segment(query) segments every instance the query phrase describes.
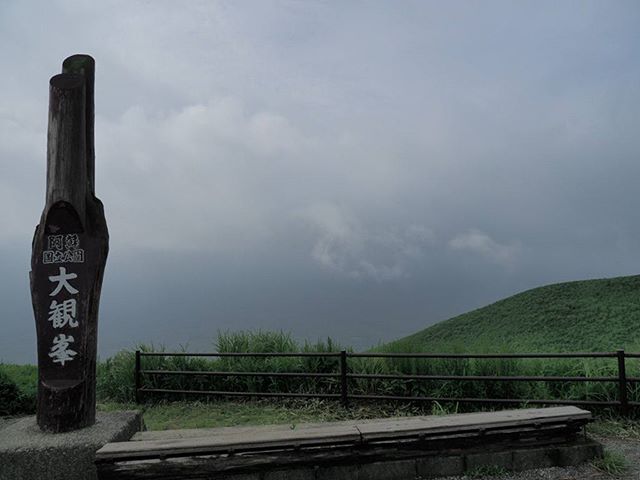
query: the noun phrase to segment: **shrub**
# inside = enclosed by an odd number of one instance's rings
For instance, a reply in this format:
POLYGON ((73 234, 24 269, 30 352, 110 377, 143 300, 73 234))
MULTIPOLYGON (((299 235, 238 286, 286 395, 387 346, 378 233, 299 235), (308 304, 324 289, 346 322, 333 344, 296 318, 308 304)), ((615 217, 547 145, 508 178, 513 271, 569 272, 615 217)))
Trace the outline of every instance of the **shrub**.
POLYGON ((32 413, 35 409, 35 399, 22 393, 16 383, 5 374, 0 371, 0 416, 6 416, 23 414, 28 413, 32 413))

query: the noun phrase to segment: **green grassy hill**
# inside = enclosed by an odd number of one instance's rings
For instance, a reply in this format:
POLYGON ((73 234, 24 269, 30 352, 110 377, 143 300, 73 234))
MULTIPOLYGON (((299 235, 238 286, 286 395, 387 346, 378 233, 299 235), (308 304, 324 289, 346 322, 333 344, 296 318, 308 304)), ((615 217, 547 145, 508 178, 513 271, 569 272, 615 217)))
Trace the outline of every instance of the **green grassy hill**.
POLYGON ((517 352, 586 351, 607 351, 623 348, 629 351, 640 351, 640 275, 607 279, 590 280, 548 285, 523 292, 486 306, 438 323, 414 334, 383 346, 382 350, 388 351, 467 352, 471 353, 512 351, 517 352))

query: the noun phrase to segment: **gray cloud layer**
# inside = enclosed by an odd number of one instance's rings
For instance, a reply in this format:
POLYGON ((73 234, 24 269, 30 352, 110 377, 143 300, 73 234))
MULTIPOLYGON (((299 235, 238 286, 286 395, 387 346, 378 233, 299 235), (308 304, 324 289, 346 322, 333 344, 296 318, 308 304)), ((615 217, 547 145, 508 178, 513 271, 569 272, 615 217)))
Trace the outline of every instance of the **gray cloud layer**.
POLYGON ((103 293, 100 346, 104 355, 137 341, 186 343, 205 349, 218 328, 283 328, 300 337, 332 336, 361 347, 409 333, 448 316, 544 282, 637 273, 640 244, 635 202, 640 148, 637 127, 640 116, 640 9, 635 2, 484 2, 366 2, 105 2, 98 6, 88 2, 4 2, 0 7, 0 61, 7 67, 0 81, 0 202, 0 255, 3 267, 0 300, 7 308, 0 321, 7 333, 0 341, 0 360, 31 361, 35 336, 26 280, 31 236, 43 205, 48 78, 59 70, 61 60, 74 52, 90 52, 97 60, 96 101, 97 192, 105 204, 113 243, 103 293))

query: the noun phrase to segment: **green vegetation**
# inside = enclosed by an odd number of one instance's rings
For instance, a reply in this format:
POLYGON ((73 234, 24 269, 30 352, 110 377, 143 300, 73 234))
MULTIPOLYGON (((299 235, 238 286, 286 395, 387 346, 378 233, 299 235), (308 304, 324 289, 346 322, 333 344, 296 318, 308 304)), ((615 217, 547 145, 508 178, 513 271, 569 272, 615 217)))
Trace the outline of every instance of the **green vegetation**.
MULTIPOLYGON (((340 392, 339 377, 334 375, 340 370, 338 356, 324 357, 170 357, 142 357, 142 368, 149 370, 163 370, 237 372, 275 372, 300 373, 300 376, 275 377, 269 376, 228 376, 143 374, 143 385, 147 387, 175 390, 253 392, 328 393, 338 397, 340 392), (322 378, 309 377, 305 372, 315 372, 332 374, 322 378)), ((605 400, 616 400, 618 392, 616 383, 592 382, 533 382, 412 380, 359 378, 349 380, 349 393, 356 394, 439 397, 444 398, 493 398, 605 400)), ((351 373, 399 375, 457 375, 606 376, 616 376, 616 358, 590 359, 458 359, 350 358, 348 367, 351 373)), ((219 352, 264 352, 269 353, 298 351, 319 352, 338 352, 341 347, 331 340, 314 344, 297 344, 288 334, 267 332, 220 333, 216 347, 219 352)), ((134 351, 124 350, 98 365, 98 399, 102 402, 130 403, 134 401, 134 351)), ((35 398, 35 383, 34 367, 0 366, 0 371, 6 370, 30 398, 35 398)), ((452 413, 478 409, 477 405, 452 402, 430 402, 421 406, 429 413, 452 413)), ((188 401, 217 399, 213 396, 178 394, 154 394, 143 397, 143 401, 182 400, 188 401)), ((640 376, 639 363, 629 361, 628 374, 640 376)), ((634 385, 629 391, 631 401, 640 399, 640 388, 634 385)), ((139 345, 141 351, 154 351, 152 346, 139 345)))
MULTIPOLYGON (((346 409, 332 401, 315 400, 268 400, 222 400, 203 402, 198 401, 162 402, 144 405, 144 420, 148 430, 159 430, 189 428, 206 428, 253 425, 288 424, 292 428, 301 423, 318 422, 414 415, 423 412, 407 405, 361 405, 346 409)), ((141 408, 137 404, 98 403, 99 411, 121 410, 141 408)))
POLYGON ((470 353, 495 352, 611 351, 621 348, 640 352, 640 275, 607 279, 579 281, 549 285, 526 291, 481 308, 438 323, 412 335, 380 347, 384 351, 466 352, 470 353))
MULTIPOLYGON (((284 400, 280 399, 246 400, 232 400, 220 399, 207 401, 183 401, 169 402, 165 401, 140 405, 130 403, 98 402, 98 411, 143 409, 146 427, 150 430, 157 430, 191 428, 207 428, 248 425, 289 424, 293 426, 305 422, 317 422, 434 414, 452 414, 458 412, 452 409, 449 413, 436 408, 405 403, 353 403, 347 410, 334 401, 313 399, 307 400, 284 400)), ((600 417, 587 426, 588 433, 599 436, 638 440, 640 437, 639 422, 634 420, 600 417)))
MULTIPOLYGON (((143 368, 156 369, 200 371, 206 370, 256 372, 272 371, 279 372, 337 372, 338 359, 317 357, 294 358, 286 357, 241 358, 237 357, 214 359, 191 357, 144 357, 143 368)), ((203 377, 153 376, 145 377, 145 385, 160 388, 241 391, 283 391, 310 392, 325 388, 324 392, 338 393, 338 379, 330 378, 325 382, 319 382, 304 376, 293 378, 276 379, 269 377, 203 377)), ((299 344, 288 333, 256 331, 248 332, 219 333, 214 349, 220 352, 338 352, 342 347, 331 340, 299 344)), ((129 403, 134 401, 134 373, 135 357, 134 350, 123 350, 112 357, 97 363, 97 396, 99 401, 129 403)), ((0 364, 0 371, 17 384, 25 397, 35 401, 37 382, 37 366, 0 364)), ((164 351, 164 347, 140 345, 136 348, 143 351, 164 351)), ((167 396, 169 400, 176 396, 167 396)))
POLYGON ((508 474, 510 471, 503 467, 495 465, 488 465, 484 466, 476 467, 467 471, 466 475, 472 478, 482 478, 490 476, 500 476, 508 474))
MULTIPOLYGON (((337 373, 339 359, 335 357, 226 357, 219 358, 184 357, 142 357, 142 369, 161 370, 240 372, 306 372, 337 373)), ((144 375, 144 385, 149 387, 188 390, 263 392, 287 391, 301 393, 319 391, 338 394, 338 378, 315 379, 307 376, 281 378, 245 376, 194 376, 144 375)), ((290 335, 282 332, 242 332, 219 333, 214 349, 223 353, 246 352, 339 352, 341 347, 330 339, 324 342, 298 344, 290 335)), ((134 373, 135 356, 133 351, 124 350, 98 365, 98 398, 121 402, 134 401, 134 373)), ((145 352, 165 350, 139 344, 138 349, 145 352)), ((176 399, 176 395, 169 395, 165 399, 176 399)), ((162 395, 153 397, 162 400, 162 395)), ((190 400, 195 397, 183 397, 190 400)))
POLYGON ((35 397, 37 388, 37 367, 34 365, 22 365, 4 364, 0 363, 0 373, 4 374, 16 384, 22 393, 29 397, 35 397))
MULTIPOLYGON (((388 352, 453 352, 588 351, 611 350, 622 347, 640 352, 640 276, 582 281, 547 286, 527 291, 435 325, 413 335, 376 348, 388 352)), ((225 376, 144 374, 143 386, 168 389, 249 392, 339 393, 339 377, 311 378, 304 372, 335 374, 339 371, 339 357, 186 357, 142 357, 142 369, 233 372, 285 372, 302 374, 288 377, 254 376, 225 376)), ((617 384, 601 382, 527 382, 410 380, 358 378, 349 381, 350 394, 364 394, 458 398, 483 398, 561 399, 617 401, 617 384)), ((590 359, 433 359, 349 358, 349 369, 351 373, 379 374, 513 376, 617 376, 617 364, 614 358, 590 359)), ((220 332, 212 349, 219 352, 338 352, 343 348, 332 340, 300 343, 284 332, 220 332)), ((134 350, 125 350, 98 364, 98 397, 100 402, 134 402, 134 350)), ((36 368, 31 366, 0 365, 0 370, 16 383, 26 398, 35 398, 36 368)), ((425 405, 425 409, 434 413, 470 410, 478 406, 444 402, 425 405)), ((145 400, 209 400, 204 396, 155 395, 145 400)), ((640 361, 627 360, 627 374, 640 377, 640 361)), ((632 383, 629 389, 630 401, 640 401, 640 384, 632 383)), ((141 351, 164 351, 163 347, 139 345, 141 351)))
MULTIPOLYGON (((309 378, 303 372, 314 372, 334 374, 339 371, 339 357, 142 357, 142 369, 163 370, 236 372, 300 372, 301 376, 285 377, 170 375, 145 374, 142 385, 159 389, 252 392, 339 393, 339 377, 309 378)), ((525 382, 410 380, 358 378, 349 381, 350 394, 363 394, 460 398, 515 398, 617 400, 616 383, 592 382, 525 382)), ((616 359, 459 359, 349 358, 349 368, 352 373, 378 374, 459 375, 602 376, 614 376, 618 373, 616 359)), ((234 332, 219 334, 216 347, 219 352, 277 352, 306 351, 332 352, 339 351, 341 347, 331 340, 314 344, 298 344, 287 334, 280 332, 234 332)), ((134 367, 134 351, 123 351, 99 365, 98 387, 99 399, 131 403, 134 399, 133 371, 134 367)), ((467 411, 478 408, 470 404, 435 403, 424 405, 432 413, 467 411)), ((195 400, 199 397, 171 394, 163 396, 155 394, 145 400, 195 400)), ((627 369, 630 375, 640 375, 639 365, 630 361, 627 369)), ((640 398, 640 389, 633 387, 629 392, 631 400, 640 398)), ((152 347, 140 345, 142 351, 152 351, 152 347)))
POLYGON ((22 392, 16 383, 7 375, 0 370, 0 416, 7 416, 33 412, 35 405, 35 397, 29 396, 22 392))
POLYGON ((605 449, 603 457, 593 462, 593 465, 598 469, 612 476, 619 476, 625 473, 628 468, 628 463, 624 455, 617 451, 605 449))
MULTIPOLYGON (((421 381, 383 380, 365 378, 350 380, 351 394, 382 394, 412 396, 503 398, 612 398, 617 393, 613 385, 599 383, 565 384, 534 382, 421 381)), ((581 375, 607 372, 612 375, 616 364, 609 359, 600 362, 580 360, 548 361, 450 359, 437 360, 426 359, 350 358, 349 371, 366 374, 481 375, 581 375)), ((162 389, 252 392, 339 393, 339 377, 313 378, 303 375, 298 377, 212 376, 155 375, 145 374, 143 381, 144 386, 162 389)), ((188 357, 142 357, 142 369, 157 370, 256 372, 314 372, 334 374, 339 371, 339 359, 335 357, 228 357, 216 358, 188 357)), ((289 352, 293 351, 324 352, 339 351, 341 347, 331 340, 314 344, 297 344, 289 335, 279 332, 234 332, 220 334, 216 345, 218 352, 289 352)), ((133 372, 134 366, 134 351, 122 351, 99 365, 98 398, 121 402, 132 402, 134 398, 133 372)), ((469 410, 469 405, 433 404, 434 410, 469 410)), ((155 394, 153 400, 192 400, 196 398, 172 394, 163 396, 155 394)), ((141 351, 152 351, 152 347, 140 345, 141 351)))
POLYGON ((640 440, 640 423, 638 420, 631 418, 621 418, 613 416, 600 416, 597 422, 588 425, 588 431, 590 433, 605 437, 614 437, 633 440, 640 440))

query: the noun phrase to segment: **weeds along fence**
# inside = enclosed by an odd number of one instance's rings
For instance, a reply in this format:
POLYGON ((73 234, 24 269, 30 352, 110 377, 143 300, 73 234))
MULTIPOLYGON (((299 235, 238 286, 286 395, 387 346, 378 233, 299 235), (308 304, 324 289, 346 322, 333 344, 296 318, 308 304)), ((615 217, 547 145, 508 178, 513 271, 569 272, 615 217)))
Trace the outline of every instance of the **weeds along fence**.
POLYGON ((219 397, 280 397, 334 399, 347 406, 351 400, 429 402, 490 405, 494 404, 567 405, 612 408, 626 414, 640 405, 640 376, 629 376, 628 372, 639 374, 636 361, 630 370, 627 366, 629 359, 640 359, 640 353, 627 353, 623 350, 611 352, 563 353, 440 354, 430 353, 354 353, 343 350, 335 352, 257 352, 179 353, 135 351, 135 402, 155 399, 198 396, 219 397))

